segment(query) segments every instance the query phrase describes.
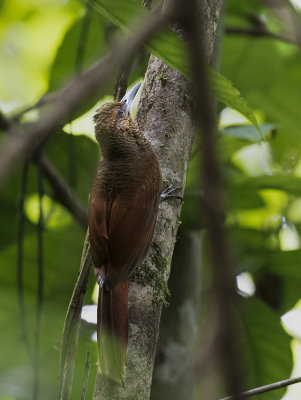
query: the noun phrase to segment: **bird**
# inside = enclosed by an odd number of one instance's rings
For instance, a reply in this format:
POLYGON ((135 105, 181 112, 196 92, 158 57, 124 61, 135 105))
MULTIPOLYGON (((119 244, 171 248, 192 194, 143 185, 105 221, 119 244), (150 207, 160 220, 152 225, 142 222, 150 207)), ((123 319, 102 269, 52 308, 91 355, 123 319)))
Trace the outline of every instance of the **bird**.
POLYGON ((159 207, 160 197, 162 190, 162 176, 158 160, 152 146, 140 130, 136 122, 130 115, 131 104, 140 86, 139 82, 119 101, 110 102, 103 105, 97 110, 94 118, 96 138, 99 144, 102 156, 97 167, 89 198, 89 233, 90 247, 95 277, 99 287, 97 314, 97 335, 99 362, 101 373, 113 380, 122 383, 125 363, 128 339, 128 281, 137 266, 141 264, 147 255, 151 244, 159 207))

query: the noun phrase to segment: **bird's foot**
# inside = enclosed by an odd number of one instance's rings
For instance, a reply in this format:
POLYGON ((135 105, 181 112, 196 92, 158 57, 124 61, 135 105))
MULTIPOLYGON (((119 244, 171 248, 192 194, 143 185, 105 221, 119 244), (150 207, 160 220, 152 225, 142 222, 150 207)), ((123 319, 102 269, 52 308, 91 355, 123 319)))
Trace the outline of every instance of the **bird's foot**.
POLYGON ((179 195, 173 194, 177 191, 181 190, 183 188, 179 187, 173 187, 173 184, 171 184, 161 193, 160 197, 160 201, 165 201, 163 200, 174 198, 179 199, 182 204, 183 201, 183 197, 179 195))
POLYGON ((105 273, 103 268, 98 268, 94 267, 94 274, 97 282, 100 288, 101 286, 101 289, 104 285, 105 279, 105 273))

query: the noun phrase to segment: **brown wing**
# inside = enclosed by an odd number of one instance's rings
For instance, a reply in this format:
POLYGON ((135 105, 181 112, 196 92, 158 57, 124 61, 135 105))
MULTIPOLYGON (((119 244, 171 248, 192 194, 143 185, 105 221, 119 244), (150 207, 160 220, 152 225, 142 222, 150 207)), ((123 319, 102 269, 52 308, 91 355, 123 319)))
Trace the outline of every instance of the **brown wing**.
POLYGON ((94 196, 93 191, 90 195, 89 202, 89 231, 91 252, 93 263, 96 268, 101 268, 105 263, 107 259, 107 242, 108 238, 107 229, 107 203, 106 199, 102 196, 94 196))
POLYGON ((118 282, 127 280, 137 265, 142 262, 148 251, 152 238, 157 215, 161 186, 161 181, 159 173, 153 180, 146 182, 131 195, 121 193, 115 199, 112 205, 109 220, 109 227, 107 247, 108 261, 106 272, 107 282, 111 288, 118 282))

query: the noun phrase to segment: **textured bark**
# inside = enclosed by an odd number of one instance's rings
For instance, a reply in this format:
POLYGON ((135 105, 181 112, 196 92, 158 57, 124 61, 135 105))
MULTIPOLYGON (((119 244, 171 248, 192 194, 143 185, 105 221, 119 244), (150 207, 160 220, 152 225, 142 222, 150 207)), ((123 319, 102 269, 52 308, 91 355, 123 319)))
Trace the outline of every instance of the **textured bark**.
POLYGON ((160 335, 157 347, 156 358, 151 393, 151 400, 164 400, 168 397, 174 400, 192 400, 195 395, 195 390, 199 380, 195 372, 195 357, 199 335, 200 319, 202 270, 201 253, 202 249, 201 242, 202 235, 200 230, 194 231, 181 231, 175 247, 169 283, 171 294, 170 304, 167 308, 163 308, 160 327, 160 335))
MULTIPOLYGON (((129 300, 129 340, 124 385, 114 384, 99 374, 96 378, 93 400, 136 399, 149 399, 156 345, 158 337, 161 308, 161 304, 157 302, 158 298, 164 297, 163 291, 169 276, 171 262, 181 208, 178 200, 169 200, 161 203, 154 236, 153 245, 146 260, 135 275, 130 285, 129 300), (154 290, 154 280, 156 286, 154 290)), ((166 187, 171 183, 175 186, 185 187, 187 170, 193 141, 194 131, 192 120, 191 88, 189 82, 178 72, 170 68, 163 61, 151 56, 145 79, 137 116, 137 120, 141 130, 152 144, 158 157, 166 187)), ((208 63, 212 53, 215 32, 219 15, 221 0, 209 2, 202 2, 201 14, 206 15, 206 59, 208 63)))

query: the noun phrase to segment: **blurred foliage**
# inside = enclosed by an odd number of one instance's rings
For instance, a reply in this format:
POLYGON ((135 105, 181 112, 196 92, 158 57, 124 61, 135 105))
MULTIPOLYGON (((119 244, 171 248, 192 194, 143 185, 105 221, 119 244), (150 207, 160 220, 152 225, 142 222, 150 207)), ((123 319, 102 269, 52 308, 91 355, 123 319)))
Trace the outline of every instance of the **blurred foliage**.
MULTIPOLYGON (((244 350, 244 361, 243 376, 246 387, 250 389, 256 387, 262 386, 268 382, 272 382, 282 380, 290 370, 292 366, 290 355, 290 344, 287 336, 281 326, 279 319, 279 315, 273 311, 263 302, 255 298, 242 299, 238 308, 241 346, 244 350)), ((260 397, 270 399, 280 399, 286 389, 282 389, 280 392, 275 391, 260 397)))
MULTIPOLYGON (((241 298, 236 313, 238 317, 247 389, 290 377, 293 362, 289 338, 280 322, 280 317, 294 306, 301 297, 301 163, 300 106, 301 76, 300 53, 296 46, 269 38, 225 34, 222 38, 221 74, 209 70, 209 78, 212 89, 220 102, 220 115, 216 143, 226 186, 225 200, 226 208, 225 223, 227 227, 229 246, 238 274, 247 271, 253 278, 257 292, 253 298, 241 298)), ((138 0, 122 1, 95 0, 88 3, 78 0, 2 0, 0 4, 0 71, 2 78, 0 85, 0 110, 9 115, 34 104, 43 95, 57 90, 104 54, 118 36, 133 33, 127 26, 147 13, 138 0)), ((64 318, 79 266, 84 233, 63 207, 56 202, 51 188, 46 181, 43 208, 45 218, 44 241, 45 295, 40 336, 40 399, 56 399, 60 343, 64 318)), ((21 333, 16 281, 16 269, 20 190, 22 170, 18 168, 0 196, 1 223, 0 228, 0 289, 2 306, 0 310, 0 399, 32 399, 33 374, 21 333)), ((95 107, 99 97, 86 102, 70 120, 68 127, 52 136, 45 147, 45 152, 81 200, 86 205, 99 153, 97 145, 81 127, 72 136, 72 119, 95 107)), ((37 276, 37 227, 39 202, 36 165, 29 167, 25 203, 26 218, 24 240, 24 263, 26 316, 31 346, 35 327, 37 276)), ((173 32, 164 29, 148 42, 135 61, 129 83, 142 79, 146 68, 149 51, 187 75, 189 71, 184 43, 179 41, 173 32)), ((256 18, 275 33, 286 35, 285 26, 261 1, 229 0, 225 18, 225 27, 251 28, 256 18)), ((199 137, 194 143, 181 219, 183 229, 203 228, 201 160, 199 137)), ((94 328, 83 323, 73 393, 81 393, 87 349, 91 351, 91 378, 95 373, 97 355, 91 337, 94 328)), ((279 400, 284 392, 277 391, 261 396, 263 400, 279 400)), ((113 79, 101 93, 106 96, 113 94, 114 83, 113 79)), ((90 280, 86 303, 92 303, 93 278, 90 280)), ((90 379, 88 398, 91 398, 93 379, 90 379)))

